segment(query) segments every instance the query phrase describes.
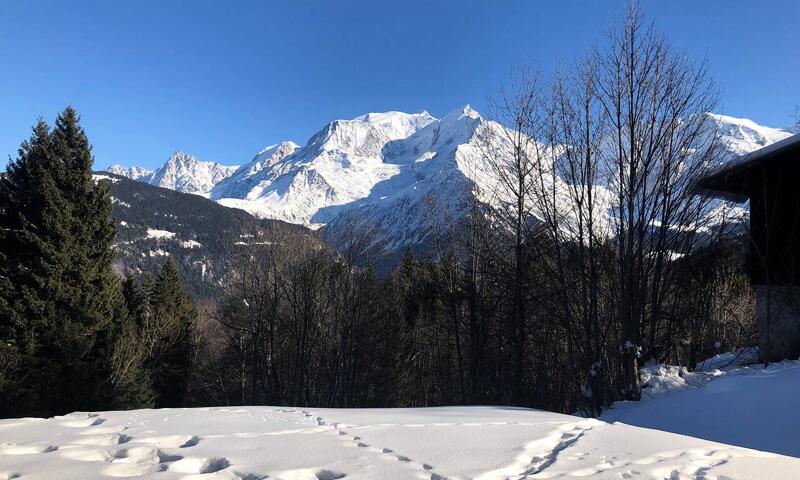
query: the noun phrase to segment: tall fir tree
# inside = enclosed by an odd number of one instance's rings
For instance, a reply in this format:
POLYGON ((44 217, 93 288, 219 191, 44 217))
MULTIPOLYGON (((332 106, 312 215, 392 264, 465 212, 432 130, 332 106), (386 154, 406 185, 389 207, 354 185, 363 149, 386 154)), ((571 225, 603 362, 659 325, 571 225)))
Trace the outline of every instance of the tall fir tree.
MULTIPOLYGON (((132 321, 137 328, 141 328, 144 323, 149 311, 149 293, 139 281, 131 272, 127 274, 122 284, 122 290, 126 305, 132 321)), ((148 276, 149 281, 152 283, 152 276, 148 276)))
POLYGON ((113 396, 112 367, 115 327, 126 316, 118 281, 112 270, 114 226, 108 189, 105 184, 93 184, 91 147, 74 110, 69 106, 58 118, 53 133, 42 120, 34 128, 32 138, 21 145, 17 159, 8 166, 7 173, 0 182, 0 334, 4 343, 14 351, 14 367, 1 383, 8 390, 1 393, 3 414, 47 415, 74 410, 97 410, 110 405, 113 396))
POLYGON ((150 325, 144 328, 151 330, 154 343, 148 363, 152 378, 157 407, 177 407, 182 406, 188 387, 191 372, 192 350, 192 333, 196 318, 196 313, 191 298, 185 289, 173 259, 169 257, 153 285, 150 300, 150 325))
POLYGON ((6 175, 0 177, 0 334, 6 349, 6 364, 2 384, 4 391, 0 392, 0 407, 4 416, 25 412, 23 406, 27 401, 32 407, 30 412, 35 412, 43 403, 41 386, 46 383, 49 371, 32 370, 36 365, 35 359, 43 343, 42 338, 54 319, 53 307, 40 293, 46 289, 49 278, 47 273, 58 269, 57 263, 47 261, 46 255, 50 253, 52 240, 56 236, 51 224, 63 202, 53 178, 55 168, 49 126, 40 118, 29 140, 22 143, 18 153, 18 159, 8 165, 6 175))
POLYGON ((142 408, 150 408, 154 406, 155 398, 153 390, 152 377, 146 367, 147 357, 147 350, 143 338, 143 328, 147 321, 149 313, 149 301, 146 292, 135 276, 129 273, 122 283, 121 295, 123 296, 127 314, 127 322, 121 323, 114 350, 113 364, 114 368, 114 381, 115 391, 113 407, 119 409, 142 408))

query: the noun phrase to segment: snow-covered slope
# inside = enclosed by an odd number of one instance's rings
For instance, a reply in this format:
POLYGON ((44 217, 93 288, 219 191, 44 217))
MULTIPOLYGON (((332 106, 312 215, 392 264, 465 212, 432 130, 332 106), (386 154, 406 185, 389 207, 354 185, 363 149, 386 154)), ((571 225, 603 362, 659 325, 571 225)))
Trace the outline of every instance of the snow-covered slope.
MULTIPOLYGON (((796 480, 800 459, 656 430, 515 407, 454 407, 403 409, 315 409, 265 407, 240 407, 144 410, 71 414, 47 419, 32 418, 0 420, 0 478, 82 480, 98 480, 113 477, 132 477, 157 480, 272 479, 280 480, 383 479, 479 479, 483 480, 560 478, 567 479, 665 479, 796 480)), ((769 412, 746 403, 747 399, 717 390, 714 403, 735 402, 752 417, 767 420, 769 412)), ((779 428, 775 423, 764 423, 765 428, 779 428)), ((781 396, 781 402, 795 399, 781 396)))
POLYGON ((0 420, 0 479, 27 479, 98 480, 113 477, 131 477, 159 480, 246 480, 413 479, 617 479, 795 480, 800 469, 797 400, 800 395, 800 361, 773 364, 768 367, 729 365, 735 358, 727 354, 700 365, 696 374, 665 365, 650 365, 642 370, 646 396, 642 402, 619 402, 598 420, 514 407, 449 407, 406 409, 338 409, 275 407, 271 406, 144 410, 70 414, 47 419, 29 418, 0 420))
POLYGON ((692 436, 755 449, 800 457, 800 416, 796 413, 800 394, 800 361, 786 361, 765 366, 759 364, 737 365, 742 358, 751 362, 757 361, 757 352, 738 358, 730 354, 721 355, 699 365, 695 372, 668 365, 649 365, 642 369, 643 388, 643 402, 618 402, 600 418, 608 422, 617 422, 692 436))
POLYGON ((474 110, 467 106, 430 123, 407 137, 393 142, 383 150, 384 164, 394 166, 395 172, 393 176, 375 184, 368 195, 348 205, 327 207, 320 210, 316 217, 328 224, 325 230, 327 236, 334 239, 347 238, 353 230, 374 230, 378 241, 386 241, 385 250, 390 251, 406 245, 422 244, 428 240, 434 228, 444 228, 451 223, 460 221, 470 204, 473 194, 481 196, 480 192, 493 190, 489 169, 477 144, 477 135, 480 129, 494 127, 474 110))
POLYGON ((269 184, 271 167, 296 151, 300 147, 293 142, 288 141, 266 147, 260 151, 250 162, 239 167, 233 174, 216 184, 211 191, 211 198, 241 198, 249 200, 257 199, 269 184))

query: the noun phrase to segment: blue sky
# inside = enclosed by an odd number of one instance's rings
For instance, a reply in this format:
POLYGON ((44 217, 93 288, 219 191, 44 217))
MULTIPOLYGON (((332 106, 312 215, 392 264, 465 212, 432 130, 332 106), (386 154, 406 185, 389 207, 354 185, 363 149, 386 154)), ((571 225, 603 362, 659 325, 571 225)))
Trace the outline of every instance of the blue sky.
MULTIPOLYGON (((302 144, 328 121, 384 110, 428 111, 437 117, 468 103, 480 111, 514 64, 530 57, 547 69, 576 59, 621 19, 624 2, 578 1, 322 1, 56 1, 0 1, 0 163, 13 156, 39 115, 51 122, 58 110, 72 103, 82 115, 99 168, 114 163, 155 167, 177 149, 226 164, 245 163, 264 145, 290 139, 302 144)), ((800 99, 800 55, 796 54, 800 4, 795 0, 761 2, 672 0, 660 2, 644 0, 641 4, 648 17, 670 37, 675 46, 698 58, 707 55, 722 93, 720 112, 775 126, 787 126, 800 99)))

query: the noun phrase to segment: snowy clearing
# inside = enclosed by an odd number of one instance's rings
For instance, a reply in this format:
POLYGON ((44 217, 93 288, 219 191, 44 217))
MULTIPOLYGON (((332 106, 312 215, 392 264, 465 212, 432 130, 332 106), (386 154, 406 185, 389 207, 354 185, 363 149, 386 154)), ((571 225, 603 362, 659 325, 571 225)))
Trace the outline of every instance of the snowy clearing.
POLYGON ((154 229, 147 229, 147 238, 164 239, 173 238, 176 234, 172 232, 164 230, 154 229))
POLYGON ((800 428, 796 407, 800 391, 800 361, 779 363, 768 367, 728 365, 733 358, 723 356, 706 363, 703 371, 692 373, 671 366, 651 365, 643 369, 646 397, 642 402, 618 403, 598 420, 514 407, 449 407, 406 409, 329 409, 269 407, 240 407, 148 410, 72 414, 48 419, 33 418, 0 420, 0 479, 100 479, 116 477, 195 480, 232 479, 326 480, 337 479, 553 479, 774 479, 798 479, 800 459, 785 454, 800 456, 797 434, 800 428))
POLYGON ((97 174, 93 174, 92 177, 95 183, 103 180, 110 181, 112 184, 120 180, 118 178, 114 178, 107 175, 97 174))
POLYGON ((483 480, 513 478, 672 479, 696 478, 717 479, 793 479, 800 470, 800 459, 720 444, 665 432, 533 410, 498 407, 449 407, 420 409, 352 410, 249 407, 147 410, 93 414, 77 413, 46 420, 38 419, 5 420, 0 422, 0 478, 45 479, 100 479, 114 477, 135 477, 159 479, 362 479, 439 479, 474 478, 483 480))

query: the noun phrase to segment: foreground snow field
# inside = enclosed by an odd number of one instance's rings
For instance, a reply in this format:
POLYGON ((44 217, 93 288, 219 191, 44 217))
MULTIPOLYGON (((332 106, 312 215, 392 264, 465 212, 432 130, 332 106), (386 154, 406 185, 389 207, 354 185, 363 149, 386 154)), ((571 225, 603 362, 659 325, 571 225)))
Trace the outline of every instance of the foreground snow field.
POLYGON ((172 409, 72 414, 49 419, 13 419, 0 421, 0 479, 101 479, 115 477, 136 477, 156 479, 287 479, 492 479, 521 478, 660 479, 800 479, 800 459, 706 440, 715 439, 798 456, 798 430, 797 400, 800 396, 800 363, 787 362, 768 368, 744 367, 678 376, 676 368, 652 367, 646 370, 651 400, 618 405, 603 416, 604 421, 512 407, 452 407, 413 409, 314 409, 271 407, 172 409), (706 438, 698 438, 624 424, 615 421, 638 424, 706 438))
POLYGON ((665 432, 538 411, 484 407, 372 410, 289 409, 264 407, 183 409, 73 414, 46 420, 28 419, 3 421, 0 425, 0 478, 43 479, 98 479, 112 477, 138 477, 160 479, 336 479, 478 478, 485 479, 527 478, 796 479, 800 468, 800 459, 726 445, 665 432))

